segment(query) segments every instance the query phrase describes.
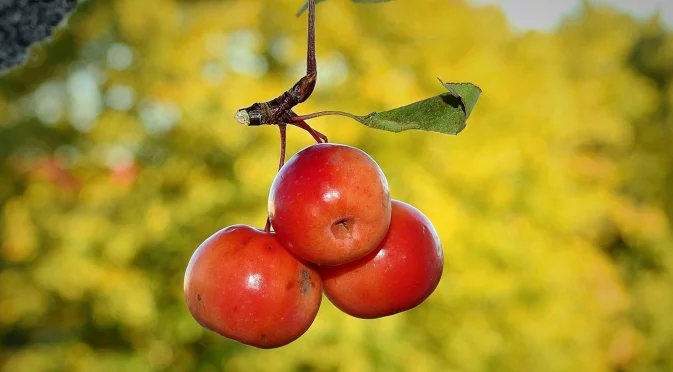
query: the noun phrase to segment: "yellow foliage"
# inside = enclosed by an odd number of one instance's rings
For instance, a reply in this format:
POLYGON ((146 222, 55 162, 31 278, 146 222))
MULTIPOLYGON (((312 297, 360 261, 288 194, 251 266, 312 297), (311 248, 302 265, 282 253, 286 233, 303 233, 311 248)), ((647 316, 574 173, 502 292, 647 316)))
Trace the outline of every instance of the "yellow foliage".
MULTIPOLYGON (((71 20, 62 42, 45 53, 70 55, 75 60, 50 60, 0 78, 0 369, 11 371, 499 371, 558 371, 667 370, 673 368, 673 271, 672 192, 661 173, 673 163, 669 140, 673 73, 657 81, 672 59, 663 52, 646 54, 644 67, 634 62, 635 51, 649 38, 657 40, 656 28, 603 8, 587 8, 553 32, 513 34, 499 8, 477 7, 463 1, 401 1, 365 6, 344 0, 329 0, 317 6, 318 87, 310 101, 296 107, 299 113, 336 109, 361 114, 392 108, 444 92, 436 78, 477 83, 484 91, 464 131, 455 137, 425 132, 390 133, 368 129, 345 118, 320 118, 310 122, 333 141, 360 147, 375 158, 388 177, 393 198, 414 204, 434 222, 444 246, 445 268, 440 286, 421 307, 379 320, 358 320, 341 313, 325 299, 314 325, 302 338, 283 348, 263 351, 246 347, 203 330, 189 315, 183 299, 182 278, 191 253, 207 236, 228 225, 242 223, 261 227, 265 221, 268 189, 278 165, 278 129, 273 127, 243 127, 232 118, 236 109, 277 96, 299 78, 305 69, 306 16, 294 17, 300 0, 163 1, 93 1, 71 20), (42 74, 63 87, 65 120, 49 122, 50 106, 34 99, 42 74), (72 77, 77 71, 90 78, 101 106, 88 129, 75 125, 74 114, 91 107, 72 98, 88 84, 72 77)), ((288 156, 312 143, 308 134, 289 128, 288 156)), ((669 29, 660 39, 673 46, 669 29)))

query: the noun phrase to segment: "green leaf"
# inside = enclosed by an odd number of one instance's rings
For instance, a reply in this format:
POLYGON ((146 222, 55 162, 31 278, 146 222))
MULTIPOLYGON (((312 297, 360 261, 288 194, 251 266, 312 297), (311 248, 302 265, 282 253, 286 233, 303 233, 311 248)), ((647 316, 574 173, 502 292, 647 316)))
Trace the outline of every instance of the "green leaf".
MULTIPOLYGON (((389 0, 350 0, 356 3, 374 3, 387 2, 391 0, 389 0)), ((308 2, 305 2, 304 4, 299 10, 296 14, 296 16, 298 16, 308 9, 308 2)), ((316 0, 316 4, 317 4, 324 1, 325 0, 316 0)))
POLYGON ((466 119, 469 117, 476 104, 479 97, 481 93, 481 89, 473 84, 469 83, 446 83, 438 78, 441 84, 454 95, 460 97, 462 102, 465 109, 466 119))
POLYGON ((481 93, 481 89, 472 83, 442 83, 449 92, 426 99, 398 108, 382 112, 375 112, 365 116, 356 116, 355 119, 368 127, 396 132, 414 129, 455 135, 461 132, 466 126, 466 120, 470 115, 481 93))

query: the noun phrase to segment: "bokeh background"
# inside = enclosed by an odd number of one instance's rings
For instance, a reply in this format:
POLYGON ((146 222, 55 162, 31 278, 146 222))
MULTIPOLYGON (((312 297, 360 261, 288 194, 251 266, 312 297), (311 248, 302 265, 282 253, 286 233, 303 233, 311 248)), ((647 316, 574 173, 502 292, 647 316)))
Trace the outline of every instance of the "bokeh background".
MULTIPOLYGON (((436 79, 474 82, 484 90, 466 128, 458 137, 422 132, 390 133, 368 129, 345 118, 318 118, 311 123, 333 141, 360 147, 373 156, 387 175, 393 197, 414 204, 433 221, 442 239, 446 262, 442 283, 425 303, 412 311, 379 320, 357 320, 339 312, 325 298, 313 327, 298 341, 279 349, 262 351, 227 340, 201 329, 186 310, 182 290, 183 274, 191 253, 207 236, 227 225, 241 223, 264 226, 267 194, 277 166, 278 134, 274 126, 246 128, 233 120, 235 109, 276 96, 302 76, 305 66, 306 17, 295 18, 300 0, 102 0, 85 2, 49 44, 37 48, 27 66, 0 77, 0 370, 14 372, 77 371, 672 371, 673 363, 673 33, 660 14, 638 19, 613 7, 586 2, 549 31, 526 31, 513 27, 500 7, 457 0, 394 1, 386 4, 358 5, 346 0, 329 0, 317 6, 318 86, 310 101, 298 107, 300 114, 333 108, 361 114, 400 106, 444 91, 436 79)), ((289 128, 289 155, 312 143, 307 133, 289 128)))

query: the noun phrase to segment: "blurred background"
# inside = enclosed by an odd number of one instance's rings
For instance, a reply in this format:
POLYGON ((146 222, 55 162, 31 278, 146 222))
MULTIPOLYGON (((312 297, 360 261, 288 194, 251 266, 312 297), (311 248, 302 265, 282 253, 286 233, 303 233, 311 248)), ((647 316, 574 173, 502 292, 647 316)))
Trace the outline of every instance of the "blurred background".
MULTIPOLYGON (((260 351, 206 332, 190 317, 183 299, 182 278, 191 253, 208 235, 229 224, 264 226, 268 190, 278 163, 278 129, 272 126, 247 128, 232 119, 236 109, 277 96, 305 73, 306 16, 294 17, 301 0, 101 0, 84 2, 49 44, 36 48, 27 66, 0 77, 0 370, 16 372, 75 371, 673 371, 673 66, 672 3, 656 2, 504 1, 428 0, 359 5, 346 0, 329 0, 317 6, 318 87, 310 101, 296 108, 299 114, 334 108, 360 114, 392 108, 445 92, 436 79, 474 82, 484 90, 466 128, 458 137, 422 132, 389 133, 370 129, 344 118, 318 118, 311 123, 335 142, 358 146, 373 156, 387 175, 393 197, 414 204, 433 221, 443 241, 446 262, 442 283, 426 302, 412 311, 379 320, 357 320, 339 312, 325 299, 313 327, 298 341, 280 349, 260 351)), ((288 155, 313 142, 307 133, 290 127, 288 155)))

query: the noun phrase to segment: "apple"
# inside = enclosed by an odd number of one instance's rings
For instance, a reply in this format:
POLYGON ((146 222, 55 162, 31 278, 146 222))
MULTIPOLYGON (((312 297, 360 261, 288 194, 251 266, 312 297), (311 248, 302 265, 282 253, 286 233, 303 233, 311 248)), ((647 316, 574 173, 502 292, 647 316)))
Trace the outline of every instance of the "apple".
POLYGON ((280 243, 302 259, 321 265, 338 265, 360 258, 376 249, 388 230, 391 216, 391 201, 386 177, 376 162, 367 154, 361 150, 345 145, 329 143, 323 143, 304 148, 289 159, 277 174, 272 184, 268 200, 269 218, 280 243))
POLYGON ((377 318, 391 315, 411 309, 422 303, 436 288, 441 278, 443 269, 443 252, 437 232, 427 217, 414 207, 393 199, 391 224, 387 234, 376 250, 357 260, 343 265, 330 267, 326 266, 319 268, 325 294, 334 305, 349 315, 360 318, 377 318))
POLYGON ((202 243, 193 254, 188 264, 184 280, 184 293, 189 311, 196 321, 204 327, 223 336, 257 348, 273 348, 285 345, 297 339, 309 329, 317 314, 322 299, 321 280, 315 268, 294 256, 281 245, 273 232, 266 232, 244 225, 234 225, 218 231, 202 243))

